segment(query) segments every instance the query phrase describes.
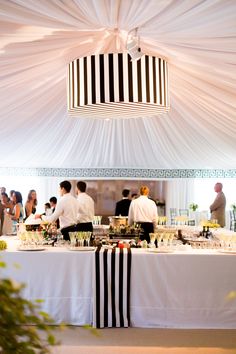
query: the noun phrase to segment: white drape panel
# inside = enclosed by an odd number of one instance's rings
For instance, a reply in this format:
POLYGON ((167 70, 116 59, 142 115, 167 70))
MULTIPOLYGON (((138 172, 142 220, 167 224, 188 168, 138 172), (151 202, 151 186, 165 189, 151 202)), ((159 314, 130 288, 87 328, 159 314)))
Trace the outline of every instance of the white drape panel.
POLYGON ((159 168, 235 168, 236 162, 235 148, 236 122, 235 84, 236 44, 236 4, 234 0, 178 1, 164 0, 160 1, 152 0, 133 1, 89 0, 52 1, 44 0, 0 0, 0 130, 1 166, 40 167, 84 167, 159 168), (78 57, 105 52, 117 52, 125 49, 127 33, 137 26, 142 50, 147 54, 164 56, 169 61, 171 111, 166 115, 144 119, 103 121, 91 119, 68 118, 66 103, 66 75, 68 62, 78 57))
POLYGON ((182 209, 188 209, 190 203, 194 202, 194 180, 192 179, 176 179, 178 180, 173 180, 167 181, 166 194, 166 214, 169 219, 170 215, 170 208, 176 208, 177 210, 182 209))

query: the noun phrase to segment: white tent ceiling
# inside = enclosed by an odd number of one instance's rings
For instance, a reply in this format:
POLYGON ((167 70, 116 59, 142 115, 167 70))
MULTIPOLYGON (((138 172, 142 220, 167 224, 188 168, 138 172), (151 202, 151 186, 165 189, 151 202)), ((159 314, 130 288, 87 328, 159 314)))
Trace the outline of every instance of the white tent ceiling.
POLYGON ((12 167, 115 168, 144 168, 148 169, 189 168, 216 168, 228 169, 236 167, 236 69, 236 0, 228 0, 62 0, 0 0, 0 165, 12 167), (147 54, 164 56, 169 63, 171 109, 168 114, 149 118, 106 120, 72 118, 67 115, 66 83, 67 63, 74 58, 87 55, 125 50, 127 32, 137 27, 139 28, 141 48, 147 54))

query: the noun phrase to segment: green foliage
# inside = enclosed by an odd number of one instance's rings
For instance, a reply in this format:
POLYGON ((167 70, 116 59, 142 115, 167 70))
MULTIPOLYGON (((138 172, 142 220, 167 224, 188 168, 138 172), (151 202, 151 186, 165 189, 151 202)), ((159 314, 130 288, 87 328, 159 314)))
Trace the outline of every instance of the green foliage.
MULTIPOLYGON (((58 344, 52 333, 53 329, 58 328, 54 323, 53 319, 46 313, 40 310, 40 300, 34 303, 25 299, 21 295, 22 289, 24 289, 25 285, 16 283, 10 279, 0 279, 0 354, 27 354, 40 353, 38 354, 50 353, 50 346, 58 344), (46 336, 42 340, 42 333, 46 334, 46 336)), ((0 267, 4 267, 6 266, 4 262, 0 262, 0 267)))
POLYGON ((4 240, 0 240, 0 250, 5 250, 7 248, 7 244, 4 240))
POLYGON ((196 211, 198 209, 198 205, 194 203, 192 203, 189 205, 189 209, 193 211, 196 211))
POLYGON ((236 211, 236 204, 232 204, 231 207, 233 211, 236 211))

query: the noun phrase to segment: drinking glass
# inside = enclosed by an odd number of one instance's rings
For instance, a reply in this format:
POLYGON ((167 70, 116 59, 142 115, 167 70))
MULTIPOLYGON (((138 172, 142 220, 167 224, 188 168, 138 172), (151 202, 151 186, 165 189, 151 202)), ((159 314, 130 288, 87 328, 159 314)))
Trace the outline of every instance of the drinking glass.
POLYGON ((69 232, 70 239, 71 243, 71 247, 75 247, 76 245, 76 240, 77 232, 69 232))

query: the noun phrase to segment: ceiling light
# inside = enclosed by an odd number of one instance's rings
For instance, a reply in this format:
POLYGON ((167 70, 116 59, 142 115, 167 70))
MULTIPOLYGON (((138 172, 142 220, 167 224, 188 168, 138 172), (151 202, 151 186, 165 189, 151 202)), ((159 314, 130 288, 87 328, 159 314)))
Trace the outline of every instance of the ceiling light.
POLYGON ((69 63, 68 72, 68 109, 69 115, 77 117, 98 118, 136 118, 153 116, 167 112, 169 108, 168 69, 166 60, 138 52, 142 57, 138 58, 137 50, 135 54, 132 48, 137 48, 137 46, 132 46, 131 41, 126 43, 132 52, 132 56, 128 53, 113 53, 94 55, 75 59, 69 63))

